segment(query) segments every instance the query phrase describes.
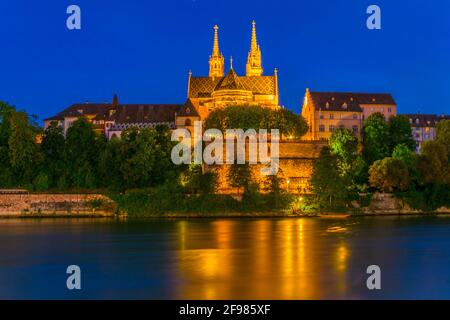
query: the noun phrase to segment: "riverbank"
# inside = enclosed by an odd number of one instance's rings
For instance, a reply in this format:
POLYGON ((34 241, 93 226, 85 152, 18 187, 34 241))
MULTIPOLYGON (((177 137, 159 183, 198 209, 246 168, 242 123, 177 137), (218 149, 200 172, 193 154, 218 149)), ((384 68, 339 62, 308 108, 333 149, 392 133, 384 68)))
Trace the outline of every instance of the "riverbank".
POLYGON ((0 194, 0 218, 19 217, 85 217, 83 216, 95 217, 114 216, 117 210, 117 204, 106 196, 99 194, 0 194))

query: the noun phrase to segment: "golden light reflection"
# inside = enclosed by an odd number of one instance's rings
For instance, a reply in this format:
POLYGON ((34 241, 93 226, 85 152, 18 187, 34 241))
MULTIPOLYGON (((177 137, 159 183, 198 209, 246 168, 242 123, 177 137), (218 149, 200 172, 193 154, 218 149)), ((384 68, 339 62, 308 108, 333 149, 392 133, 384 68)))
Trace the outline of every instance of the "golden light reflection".
POLYGON ((178 235, 180 244, 176 259, 177 264, 175 277, 180 284, 177 288, 178 299, 319 299, 327 292, 345 292, 350 251, 343 234, 326 232, 329 225, 315 219, 294 219, 272 220, 268 219, 254 221, 220 220, 205 222, 188 221, 179 224, 178 235))

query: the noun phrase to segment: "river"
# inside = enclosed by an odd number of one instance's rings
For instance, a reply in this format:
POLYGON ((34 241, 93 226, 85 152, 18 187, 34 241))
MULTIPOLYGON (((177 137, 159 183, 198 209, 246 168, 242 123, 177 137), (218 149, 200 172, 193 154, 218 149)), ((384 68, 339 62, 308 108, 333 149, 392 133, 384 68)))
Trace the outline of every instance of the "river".
POLYGON ((273 299, 450 299, 450 216, 437 217, 386 217, 343 219, 300 218, 270 219, 191 219, 120 221, 112 219, 0 219, 0 299, 273 299), (371 265, 378 265, 381 270, 381 290, 368 290, 366 284, 366 268, 371 265), (81 270, 81 290, 68 290, 66 286, 67 275, 66 270, 69 265, 78 265, 81 270))

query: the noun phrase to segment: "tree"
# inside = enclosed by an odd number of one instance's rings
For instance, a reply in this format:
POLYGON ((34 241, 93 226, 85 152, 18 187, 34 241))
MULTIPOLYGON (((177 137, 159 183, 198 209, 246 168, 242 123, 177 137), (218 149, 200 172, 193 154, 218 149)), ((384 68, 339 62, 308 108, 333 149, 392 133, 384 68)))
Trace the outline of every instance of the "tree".
POLYGON ((249 164, 248 163, 244 164, 234 164, 230 165, 228 174, 227 178, 231 187, 237 188, 239 194, 241 187, 244 191, 248 190, 253 178, 252 172, 249 164))
POLYGON ((281 135, 295 138, 299 138, 307 132, 307 122, 300 116, 295 114, 291 111, 283 108, 274 110, 264 107, 249 105, 242 105, 238 106, 231 106, 215 110, 211 112, 205 122, 205 129, 218 129, 223 132, 227 129, 244 129, 242 130, 254 129, 257 131, 260 129, 268 129, 266 130, 276 129, 280 130, 281 135))
POLYGON ((397 145, 401 144, 407 147, 411 151, 415 150, 416 144, 412 136, 411 125, 407 117, 402 115, 392 116, 389 120, 388 124, 389 130, 389 146, 391 153, 397 145))
POLYGON ((442 120, 438 122, 437 127, 436 141, 437 143, 441 143, 447 150, 448 155, 449 153, 449 160, 450 158, 450 120, 442 120))
POLYGON ((389 156, 390 154, 389 147, 390 149, 389 138, 389 129, 388 125, 385 120, 384 116, 380 113, 374 113, 367 118, 364 123, 363 128, 363 153, 366 163, 370 165, 377 160, 379 160, 389 156))
POLYGON ((381 160, 378 160, 373 163, 369 170, 369 182, 372 187, 376 188, 382 192, 386 192, 391 193, 395 191, 405 191, 408 189, 410 182, 410 178, 409 174, 408 169, 404 163, 400 160, 395 159, 388 157, 381 160))
POLYGON ((330 148, 327 146, 322 148, 319 156, 314 163, 311 181, 312 190, 316 197, 318 204, 323 208, 332 208, 342 206, 346 203, 349 198, 348 188, 349 184, 348 178, 341 175, 339 167, 339 160, 337 156, 331 152, 330 148))
POLYGON ((435 141, 428 141, 423 144, 421 150, 421 154, 418 159, 418 169, 421 175, 420 182, 427 184, 445 184, 450 183, 450 170, 448 162, 449 157, 446 146, 442 143, 437 140, 435 141))
POLYGON ((90 188, 95 188, 97 185, 97 174, 100 145, 103 138, 98 136, 93 129, 92 125, 85 117, 81 117, 75 121, 67 131, 66 139, 65 158, 66 166, 68 174, 68 179, 71 185, 75 187, 90 188))
MULTIPOLYGON (((49 187, 57 187, 60 178, 65 175, 66 170, 67 170, 64 156, 65 148, 65 140, 62 127, 55 121, 53 121, 44 132, 41 145, 41 150, 44 157, 43 174, 45 174, 47 178, 47 183, 49 187)), ((40 181, 42 182, 43 178, 41 177, 40 181)), ((46 184, 42 183, 41 186, 46 184)))
POLYGON ((171 160, 171 151, 173 144, 170 138, 170 131, 165 125, 154 128, 139 129, 135 127, 125 130, 122 134, 121 152, 122 162, 120 167, 123 177, 125 188, 144 188, 162 184, 167 180, 175 180, 180 169, 171 160))
POLYGON ((14 107, 11 106, 4 102, 0 101, 0 187, 11 187, 14 183, 14 176, 11 169, 9 154, 9 139, 11 132, 11 122, 10 120, 12 115, 15 111, 14 107))
POLYGON ((339 160, 339 166, 341 174, 345 175, 350 173, 354 162, 357 156, 358 141, 354 134, 350 130, 343 128, 341 128, 334 131, 330 137, 329 144, 331 152, 337 156, 339 160))
POLYGON ((39 131, 38 126, 30 120, 29 116, 24 112, 16 111, 12 113, 10 120, 10 134, 8 139, 9 153, 9 158, 13 175, 17 185, 30 186, 41 164, 43 159, 36 142, 36 137, 39 131))
POLYGON ((121 169, 121 166, 124 160, 121 152, 122 144, 122 140, 114 136, 110 141, 107 142, 100 155, 98 171, 99 171, 99 176, 102 177, 101 182, 103 186, 116 191, 123 191, 125 188, 123 181, 123 177, 121 169))

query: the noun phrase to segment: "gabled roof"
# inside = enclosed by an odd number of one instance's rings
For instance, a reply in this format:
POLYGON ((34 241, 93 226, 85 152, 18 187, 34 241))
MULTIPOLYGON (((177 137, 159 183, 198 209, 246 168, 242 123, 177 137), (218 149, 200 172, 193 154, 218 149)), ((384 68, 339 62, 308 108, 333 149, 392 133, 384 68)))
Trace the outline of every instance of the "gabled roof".
POLYGON ((191 99, 187 99, 187 100, 184 105, 181 106, 177 113, 177 116, 192 117, 199 117, 199 115, 196 108, 192 102, 191 99))
POLYGON ((223 90, 245 90, 244 86, 243 86, 234 70, 230 69, 226 76, 219 81, 214 90, 216 91, 223 90))
POLYGON ((391 94, 379 93, 357 93, 335 92, 308 92, 316 109, 320 109, 324 111, 335 111, 362 112, 361 105, 378 105, 383 104, 392 105, 396 104, 391 94))
POLYGON ((52 117, 45 119, 45 121, 58 120, 62 120, 66 117, 79 117, 85 115, 95 116, 102 113, 105 114, 109 111, 108 110, 113 108, 112 104, 106 103, 78 103, 72 105, 61 112, 52 117))

